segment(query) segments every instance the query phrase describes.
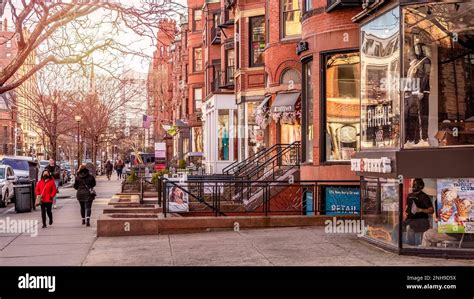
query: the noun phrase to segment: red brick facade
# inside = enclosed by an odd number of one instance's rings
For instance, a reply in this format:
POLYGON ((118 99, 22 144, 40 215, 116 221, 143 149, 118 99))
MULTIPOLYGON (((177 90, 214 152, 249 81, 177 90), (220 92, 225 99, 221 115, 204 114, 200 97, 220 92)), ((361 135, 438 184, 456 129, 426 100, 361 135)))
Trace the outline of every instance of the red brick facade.
POLYGON ((352 22, 351 18, 357 14, 360 10, 359 8, 348 8, 326 12, 327 0, 312 0, 312 9, 303 15, 302 28, 302 40, 308 42, 308 50, 301 53, 300 58, 302 60, 312 57, 312 71, 313 105, 314 138, 313 149, 313 161, 312 165, 305 165, 301 167, 301 176, 303 180, 357 180, 358 178, 350 169, 349 162, 344 162, 331 164, 321 162, 323 153, 321 146, 321 126, 325 127, 325 123, 320 114, 322 105, 321 92, 321 87, 324 81, 321 75, 321 54, 325 52, 334 52, 342 50, 353 49, 357 50, 359 47, 359 32, 357 24, 352 22))

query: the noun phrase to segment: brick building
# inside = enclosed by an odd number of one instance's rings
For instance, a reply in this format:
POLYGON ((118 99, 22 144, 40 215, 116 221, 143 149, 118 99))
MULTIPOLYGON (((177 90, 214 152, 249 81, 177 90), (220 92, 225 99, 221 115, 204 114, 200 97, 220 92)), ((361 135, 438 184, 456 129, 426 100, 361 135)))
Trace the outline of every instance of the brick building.
POLYGON ((309 0, 304 3, 302 18, 302 33, 299 54, 302 64, 303 78, 302 87, 303 93, 302 102, 304 114, 302 118, 302 153, 304 164, 301 168, 301 179, 339 180, 352 180, 357 179, 350 170, 350 158, 359 148, 358 135, 360 131, 358 122, 359 116, 359 95, 360 91, 359 82, 360 67, 358 58, 359 36, 358 26, 352 22, 351 18, 360 11, 359 7, 330 6, 333 1, 321 0, 309 0))
MULTIPOLYGON (((0 95, 0 154, 5 155, 13 155, 15 150, 14 149, 17 124, 17 114, 18 109, 16 107, 18 95, 14 90, 1 94, 0 95)), ((6 19, 2 22, 0 22, 0 69, 5 68, 12 60, 15 56, 17 51, 17 45, 16 40, 14 37, 14 32, 8 30, 8 25, 6 19)))

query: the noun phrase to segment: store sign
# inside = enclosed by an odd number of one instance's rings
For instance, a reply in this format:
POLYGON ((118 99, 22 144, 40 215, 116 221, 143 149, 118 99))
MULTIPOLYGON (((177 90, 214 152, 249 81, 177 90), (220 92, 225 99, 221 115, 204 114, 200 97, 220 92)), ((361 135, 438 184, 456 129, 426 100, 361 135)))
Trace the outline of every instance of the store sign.
POLYGON ((278 106, 272 107, 272 112, 274 113, 278 113, 282 112, 282 113, 286 112, 290 112, 294 111, 294 106, 292 105, 288 105, 286 106, 278 106))
POLYGON ((352 187, 325 187, 325 205, 326 215, 339 215, 354 214, 358 214, 360 210, 360 189, 352 187))
POLYGON ((308 50, 309 48, 308 42, 304 41, 301 41, 297 44, 296 49, 296 54, 299 55, 303 52, 308 50))
POLYGON ((438 218, 438 233, 474 233, 474 178, 463 178, 461 179, 441 179, 437 180, 437 209, 439 217, 438 218))
POLYGON ((359 159, 351 159, 351 170, 357 172, 381 173, 391 173, 392 171, 391 162, 391 158, 383 157, 379 159, 369 159, 365 158, 359 159))

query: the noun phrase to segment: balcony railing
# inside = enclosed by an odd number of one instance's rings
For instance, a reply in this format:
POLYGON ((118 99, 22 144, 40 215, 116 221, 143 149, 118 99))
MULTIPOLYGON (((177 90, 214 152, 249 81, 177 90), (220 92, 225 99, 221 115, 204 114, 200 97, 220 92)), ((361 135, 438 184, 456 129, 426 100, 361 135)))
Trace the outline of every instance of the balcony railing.
POLYGON ((213 27, 211 30, 211 44, 220 44, 221 42, 221 29, 217 27, 213 27))

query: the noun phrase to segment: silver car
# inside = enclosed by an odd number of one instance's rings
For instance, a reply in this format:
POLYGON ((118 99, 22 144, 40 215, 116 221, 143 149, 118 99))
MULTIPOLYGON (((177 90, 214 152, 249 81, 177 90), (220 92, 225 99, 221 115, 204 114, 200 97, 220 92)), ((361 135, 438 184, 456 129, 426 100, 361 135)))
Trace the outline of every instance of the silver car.
POLYGON ((14 189, 13 191, 14 182, 16 178, 13 170, 11 166, 5 165, 0 165, 0 207, 5 207, 13 199, 14 195, 14 189))

